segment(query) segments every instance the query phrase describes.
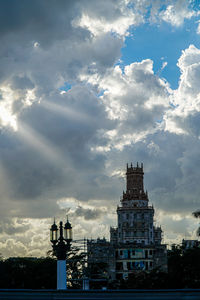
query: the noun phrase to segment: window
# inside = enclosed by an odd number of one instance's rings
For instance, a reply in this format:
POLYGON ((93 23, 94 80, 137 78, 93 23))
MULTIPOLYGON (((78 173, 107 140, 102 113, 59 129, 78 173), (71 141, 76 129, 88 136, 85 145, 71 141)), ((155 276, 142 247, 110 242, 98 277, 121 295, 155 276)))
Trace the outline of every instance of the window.
POLYGON ((123 254, 123 251, 121 249, 120 251, 120 256, 124 255, 123 254))
POLYGON ((149 250, 149 255, 152 255, 152 250, 149 250))
POLYGON ((135 250, 132 250, 132 256, 136 255, 135 254, 135 250))
POLYGON ((117 262, 116 265, 116 270, 123 270, 123 263, 121 262, 117 262))
POLYGON ((116 275, 116 279, 119 280, 123 279, 123 274, 119 273, 117 274, 116 275))
POLYGON ((129 214, 126 214, 126 219, 129 219, 129 214))
POLYGON ((127 222, 125 222, 125 226, 128 227, 129 227, 129 223, 127 222))

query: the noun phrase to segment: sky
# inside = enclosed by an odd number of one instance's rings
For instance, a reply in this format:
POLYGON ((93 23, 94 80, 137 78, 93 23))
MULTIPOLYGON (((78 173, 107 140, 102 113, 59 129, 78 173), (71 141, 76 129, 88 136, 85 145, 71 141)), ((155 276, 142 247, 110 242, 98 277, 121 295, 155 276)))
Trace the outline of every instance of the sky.
POLYGON ((162 226, 165 244, 179 243, 184 239, 196 239, 197 220, 192 217, 192 212, 200 208, 200 154, 200 1, 170 0, 70 0, 66 1, 44 0, 0 0, 0 205, 0 252, 4 257, 15 256, 44 256, 51 247, 49 240, 49 230, 54 218, 65 221, 67 214, 73 227, 74 239, 104 237, 109 238, 109 227, 117 225, 116 209, 125 186, 125 173, 126 163, 143 163, 145 175, 144 179, 145 187, 148 191, 150 202, 155 207, 155 223, 162 226))

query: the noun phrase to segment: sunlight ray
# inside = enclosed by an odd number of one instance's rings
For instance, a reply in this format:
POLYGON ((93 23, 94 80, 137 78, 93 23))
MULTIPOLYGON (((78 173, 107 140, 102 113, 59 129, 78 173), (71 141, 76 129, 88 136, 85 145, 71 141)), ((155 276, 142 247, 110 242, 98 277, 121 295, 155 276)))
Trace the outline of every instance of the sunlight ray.
POLYGON ((32 128, 26 124, 22 122, 21 121, 18 125, 18 133, 20 137, 20 138, 24 140, 36 150, 39 152, 46 158, 46 157, 52 162, 63 167, 67 167, 66 159, 65 159, 63 155, 58 148, 53 145, 52 143, 39 133, 37 132, 32 128))
POLYGON ((9 193, 10 189, 12 185, 10 181, 9 175, 6 170, 6 168, 3 164, 3 161, 0 160, 0 191, 1 205, 1 209, 3 204, 2 201, 2 195, 4 199, 5 198, 9 195, 9 193))
POLYGON ((93 118, 85 113, 81 112, 79 112, 73 109, 66 106, 62 106, 58 104, 53 103, 51 102, 43 101, 39 104, 42 106, 46 109, 52 111, 69 118, 70 119, 87 123, 93 119, 93 118))

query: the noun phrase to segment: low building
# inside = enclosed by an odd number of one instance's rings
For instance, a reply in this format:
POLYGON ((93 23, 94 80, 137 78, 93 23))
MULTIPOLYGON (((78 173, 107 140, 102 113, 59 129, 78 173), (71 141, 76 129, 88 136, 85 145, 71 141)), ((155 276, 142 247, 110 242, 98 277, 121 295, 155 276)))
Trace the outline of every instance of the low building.
POLYGON ((88 260, 87 258, 88 266, 89 270, 93 270, 93 271, 91 271, 93 277, 97 277, 102 276, 107 278, 108 279, 114 279, 115 277, 115 251, 110 242, 105 239, 105 238, 101 239, 99 238, 95 240, 94 239, 88 240, 87 241, 87 246, 88 260), (96 274, 94 274, 94 269, 95 269, 96 274), (102 269, 104 274, 101 274, 102 272, 101 273, 102 269))
POLYGON ((187 240, 183 239, 182 242, 182 248, 186 250, 187 249, 195 248, 196 247, 200 247, 200 241, 196 240, 187 240))

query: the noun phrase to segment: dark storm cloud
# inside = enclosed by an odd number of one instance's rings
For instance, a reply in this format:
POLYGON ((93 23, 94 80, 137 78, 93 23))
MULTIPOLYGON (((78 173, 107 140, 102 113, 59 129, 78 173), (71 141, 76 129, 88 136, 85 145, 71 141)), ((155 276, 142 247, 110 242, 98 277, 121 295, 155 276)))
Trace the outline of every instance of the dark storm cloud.
POLYGON ((159 105, 155 106, 151 109, 147 109, 141 105, 139 108, 136 104, 136 107, 132 106, 132 110, 127 117, 127 119, 122 122, 119 127, 119 134, 121 135, 126 132, 127 133, 133 133, 133 127, 134 129, 134 133, 139 133, 143 131, 147 131, 148 132, 151 127, 156 127, 156 122, 160 120, 160 118, 162 118, 163 111, 164 109, 162 105, 159 105))
POLYGON ((181 214, 190 213, 199 207, 199 198, 200 188, 199 184, 200 170, 199 150, 200 145, 199 140, 191 136, 178 135, 161 131, 158 131, 156 134, 150 135, 144 140, 125 147, 121 152, 117 151, 112 153, 112 157, 109 158, 112 160, 111 169, 115 169, 115 162, 124 160, 128 162, 134 161, 133 162, 135 166, 137 161, 144 163, 144 179, 145 187, 148 191, 150 201, 155 207, 171 213, 175 212, 181 214))
POLYGON ((10 235, 18 234, 22 234, 29 230, 30 229, 30 225, 28 224, 22 224, 16 220, 15 222, 13 219, 11 219, 6 218, 2 221, 4 222, 0 222, 0 231, 1 235, 3 233, 10 235))
MULTIPOLYGON (((80 71, 82 67, 95 61, 98 67, 112 65, 115 61, 116 55, 120 55, 120 47, 123 42, 110 35, 106 39, 106 34, 96 38, 96 40, 92 39, 91 33, 85 28, 78 27, 73 26, 72 21, 80 18, 86 7, 88 15, 97 5, 90 0, 78 1, 66 1, 62 0, 58 2, 53 0, 35 1, 20 1, 15 0, 11 1, 0 1, 0 33, 2 41, 0 50, 1 56, 1 75, 4 80, 11 76, 10 69, 12 66, 12 74, 15 69, 17 71, 24 72, 29 71, 29 75, 34 72, 34 64, 40 67, 38 63, 43 61, 43 67, 47 62, 51 58, 50 69, 51 66, 59 68, 59 72, 70 73, 71 79, 80 71), (34 54, 33 51, 33 46, 36 41, 40 50, 34 54), (106 51, 101 51, 103 42, 106 51), (63 67, 60 65, 62 60, 63 67), (64 68, 67 64, 67 69, 64 68)), ((103 17, 108 21, 114 19, 107 12, 107 7, 113 9, 113 14, 119 18, 121 13, 116 4, 112 1, 105 1, 96 11, 95 16, 100 18, 103 17)))
POLYGON ((24 32, 23 33, 23 37, 27 40, 31 38, 33 42, 35 40, 41 43, 46 42, 53 42, 57 39, 66 38, 69 32, 69 29, 72 29, 70 22, 74 16, 76 12, 77 15, 79 11, 75 9, 76 1, 66 1, 62 0, 57 3, 57 1, 53 0, 48 1, 48 0, 41 1, 37 0, 29 2, 25 0, 18 1, 16 0, 9 0, 7 1, 1 1, 0 6, 0 34, 3 36, 7 34, 19 34, 19 40, 21 41, 20 33, 24 32))
POLYGON ((107 175, 103 175, 105 170, 105 155, 96 153, 91 151, 91 146, 106 144, 106 139, 101 137, 99 130, 113 127, 112 121, 107 120, 104 107, 98 99, 84 87, 76 87, 65 94, 55 93, 45 101, 45 106, 37 102, 22 112, 18 120, 19 128, 16 132, 6 131, 2 132, 0 143, 0 150, 2 166, 8 179, 7 183, 10 187, 7 191, 10 198, 15 202, 13 211, 16 211, 16 216, 26 217, 45 217, 51 215, 51 212, 47 212, 45 206, 48 201, 48 208, 55 212, 57 206, 55 199, 67 196, 75 197, 81 200, 87 200, 92 197, 96 197, 100 198, 106 195, 113 197, 111 192, 112 188, 109 183, 115 184, 107 175), (57 106, 53 106, 51 110, 51 103, 56 103, 57 106), (42 143, 37 142, 41 137, 42 143), (42 146, 46 143, 46 149, 42 146))
MULTIPOLYGON (((17 76, 23 76, 28 73, 28 77, 33 77, 35 66, 39 67, 40 58, 37 54, 33 55, 33 46, 35 42, 45 51, 49 51, 52 46, 57 42, 68 41, 69 46, 73 44, 73 41, 84 41, 86 38, 89 39, 90 35, 86 29, 74 28, 71 24, 72 19, 80 13, 80 10, 75 8, 77 1, 59 1, 59 3, 53 0, 47 1, 18 1, 12 0, 14 1, 0 1, 0 34, 1 38, 0 61, 0 65, 1 69, 0 74, 0 79, 7 81, 12 75, 17 76)), ((43 68, 45 68, 45 61, 43 64, 43 68)), ((37 83, 35 78, 34 84, 37 83)))
POLYGON ((12 89, 30 89, 30 90, 34 88, 34 85, 29 78, 24 76, 20 77, 18 76, 14 76, 11 81, 11 85, 12 89))
POLYGON ((85 220, 95 220, 99 218, 104 214, 105 214, 105 211, 104 211, 100 209, 94 209, 84 208, 80 206, 76 209, 75 213, 75 217, 84 217, 85 220))
POLYGON ((23 1, 0 1, 0 34, 1 38, 0 59, 0 81, 4 90, 1 91, 2 102, 17 119, 18 131, 13 132, 4 128, 1 135, 0 144, 1 167, 0 176, 2 217, 6 215, 24 217, 49 217, 59 209, 56 200, 63 197, 70 196, 86 201, 91 198, 112 197, 114 180, 108 176, 105 169, 106 155, 92 151, 92 147, 107 145, 108 138, 103 135, 105 131, 113 128, 114 123, 107 119, 105 108, 100 99, 95 96, 96 88, 90 91, 89 87, 77 84, 80 74, 93 74, 97 72, 104 72, 115 63, 120 56, 120 49, 123 43, 123 39, 107 32, 102 32, 94 37, 88 29, 72 24, 85 12, 92 17, 99 18, 103 17, 106 22, 115 21, 122 16, 122 12, 115 1, 105 1, 98 5, 91 1, 37 1, 31 2, 23 1), (76 83, 67 94, 61 95, 59 88, 68 81, 76 83), (30 90, 33 94, 33 99, 29 97, 30 90), (33 105, 27 106, 27 102, 33 105), (48 211, 46 207, 48 202, 48 211))

